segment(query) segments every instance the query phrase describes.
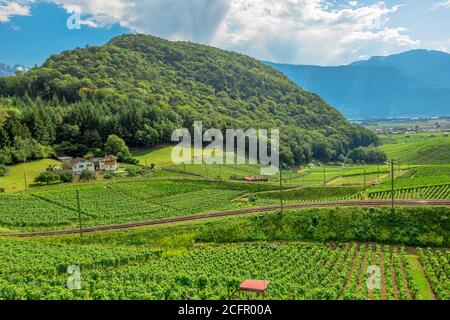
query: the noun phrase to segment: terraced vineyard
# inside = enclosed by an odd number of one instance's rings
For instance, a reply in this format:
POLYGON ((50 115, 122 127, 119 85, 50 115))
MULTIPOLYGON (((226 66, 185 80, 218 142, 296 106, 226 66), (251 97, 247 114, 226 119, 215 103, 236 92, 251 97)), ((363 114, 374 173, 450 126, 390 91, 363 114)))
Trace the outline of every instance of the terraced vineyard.
MULTIPOLYGON (((438 185, 440 186, 422 187, 403 189, 398 189, 394 191, 394 198, 400 200, 416 199, 433 200, 445 200, 450 199, 450 185, 438 185)), ((379 191, 377 192, 372 192, 368 193, 368 198, 376 200, 386 200, 392 198, 392 191, 379 191)))
MULTIPOLYGON (((273 243, 246 243, 231 245, 207 245, 173 257, 164 257, 163 251, 144 249, 140 247, 131 247, 111 249, 86 246, 41 243, 15 240, 0 240, 0 253, 4 258, 0 263, 0 299, 170 299, 239 299, 238 286, 246 278, 263 279, 271 281, 266 299, 317 299, 322 300, 339 299, 406 300, 420 298, 404 249, 395 247, 347 244, 334 249, 327 245, 298 243, 283 244, 273 243), (81 266, 81 290, 67 290, 66 283, 69 276, 66 272, 69 265, 81 266), (368 271, 371 265, 381 266, 380 282, 372 281, 372 274, 368 271)), ((443 277, 436 280, 436 286, 446 286, 443 277)), ((438 298, 447 298, 444 294, 438 298)), ((434 267, 438 265, 433 259, 434 267)))
MULTIPOLYGON (((437 166, 433 165, 434 166, 417 166, 412 169, 407 173, 395 179, 395 187, 398 189, 404 189, 416 187, 437 186, 446 184, 450 183, 450 165, 441 165, 437 166)), ((391 187, 389 179, 380 185, 373 189, 377 191, 389 190, 391 187)))
POLYGON ((387 153, 389 159, 394 159, 405 163, 416 164, 448 164, 450 156, 450 139, 439 136, 432 136, 429 134, 417 134, 413 135, 398 135, 380 136, 383 143, 380 149, 387 153))

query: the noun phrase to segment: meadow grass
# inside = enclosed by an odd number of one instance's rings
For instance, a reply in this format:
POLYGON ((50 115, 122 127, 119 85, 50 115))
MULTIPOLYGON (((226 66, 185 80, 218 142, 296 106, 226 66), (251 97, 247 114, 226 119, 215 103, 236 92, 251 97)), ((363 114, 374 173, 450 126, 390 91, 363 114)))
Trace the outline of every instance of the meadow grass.
POLYGON ((34 184, 34 179, 41 173, 46 170, 47 167, 53 165, 57 165, 61 164, 58 161, 50 159, 39 160, 10 166, 6 176, 0 178, 0 188, 4 188, 7 193, 14 192, 18 191, 25 190, 25 184, 24 175, 26 175, 28 185, 34 184))

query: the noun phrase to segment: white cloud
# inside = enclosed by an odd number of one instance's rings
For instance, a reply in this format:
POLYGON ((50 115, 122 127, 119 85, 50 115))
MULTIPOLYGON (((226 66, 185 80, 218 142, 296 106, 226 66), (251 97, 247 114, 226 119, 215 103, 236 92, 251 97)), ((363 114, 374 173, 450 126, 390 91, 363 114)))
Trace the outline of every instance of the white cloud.
POLYGON ((229 0, 142 0, 138 1, 118 0, 50 0, 62 6, 68 11, 75 6, 80 9, 82 13, 93 15, 89 20, 91 26, 98 26, 103 27, 114 22, 118 22, 123 26, 127 27, 137 32, 147 33, 173 39, 177 39, 190 40, 205 43, 209 43, 216 29, 228 12, 229 4, 229 0))
POLYGON ((442 2, 436 3, 431 7, 432 10, 436 10, 440 8, 450 8, 450 0, 447 0, 442 2))
POLYGON ((24 2, 26 1, 14 1, 4 0, 2 1, 0 0, 0 23, 4 23, 9 22, 11 17, 14 16, 26 16, 30 15, 30 11, 29 6, 24 2))
POLYGON ((213 43, 218 46, 237 50, 265 59, 283 62, 318 64, 338 64, 352 61, 362 55, 374 55, 384 52, 392 53, 401 50, 416 47, 419 43, 404 33, 408 30, 402 28, 388 28, 389 15, 396 13, 401 7, 389 7, 383 2, 358 7, 352 6, 335 8, 331 7, 327 1, 317 0, 279 0, 275 2, 268 0, 252 0, 238 1, 234 0, 230 12, 225 19, 215 37, 213 43))
MULTIPOLYGON (((376 55, 382 52, 393 53, 398 51, 416 47, 420 43, 408 37, 406 29, 399 27, 389 27, 389 17, 400 10, 399 6, 388 7, 383 0, 367 6, 355 0, 341 2, 338 6, 335 0, 151 0, 44 0, 54 2, 69 11, 79 8, 83 14, 82 24, 91 27, 108 27, 116 22, 137 32, 146 33, 176 40, 188 40, 214 45, 227 49, 239 51, 263 59, 292 63, 335 64, 349 62, 363 55, 376 55)), ((15 0, 25 2, 34 0, 15 0)))

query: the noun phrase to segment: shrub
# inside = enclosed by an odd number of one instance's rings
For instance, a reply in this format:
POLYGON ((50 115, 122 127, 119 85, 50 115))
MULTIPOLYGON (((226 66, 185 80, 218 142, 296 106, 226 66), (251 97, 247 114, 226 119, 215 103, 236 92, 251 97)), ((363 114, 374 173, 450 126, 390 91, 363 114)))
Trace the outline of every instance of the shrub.
POLYGON ((60 178, 59 175, 53 172, 49 171, 45 171, 35 178, 35 182, 41 184, 45 184, 49 185, 50 184, 58 183, 60 182, 60 178))
POLYGON ((0 177, 5 176, 8 171, 8 167, 4 165, 0 164, 0 177))
POLYGON ((73 172, 67 171, 62 171, 57 173, 59 176, 60 181, 63 183, 72 183, 74 181, 74 177, 72 173, 73 172))
POLYGON ((80 176, 80 180, 85 181, 92 181, 96 180, 96 175, 95 173, 88 170, 85 170, 81 172, 80 176))

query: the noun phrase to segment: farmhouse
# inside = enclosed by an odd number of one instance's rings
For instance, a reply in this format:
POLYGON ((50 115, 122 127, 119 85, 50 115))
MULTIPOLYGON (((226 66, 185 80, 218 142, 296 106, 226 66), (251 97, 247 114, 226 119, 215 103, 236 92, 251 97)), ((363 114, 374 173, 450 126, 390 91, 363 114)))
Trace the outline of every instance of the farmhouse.
MULTIPOLYGON (((103 171, 110 172, 114 172, 118 170, 118 157, 111 155, 107 156, 90 159, 80 158, 80 157, 70 160, 67 164, 74 174, 79 175, 85 170, 92 172, 103 171)), ((65 156, 60 158, 66 158, 65 156)), ((65 161, 59 160, 63 162, 65 161)))
POLYGON ((91 172, 95 172, 95 168, 94 164, 95 163, 90 160, 86 160, 88 159, 78 157, 69 162, 72 169, 72 172, 77 175, 81 174, 82 172, 86 170, 91 172))
POLYGON ((118 157, 111 155, 100 158, 94 158, 93 161, 95 166, 95 170, 98 171, 103 171, 112 172, 117 171, 118 167, 118 157))

